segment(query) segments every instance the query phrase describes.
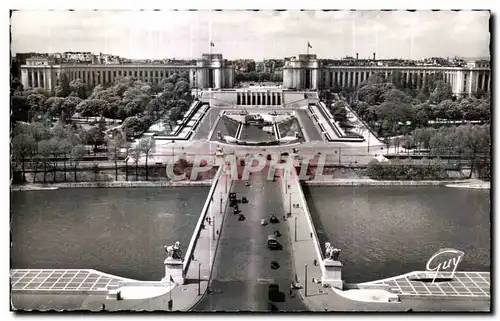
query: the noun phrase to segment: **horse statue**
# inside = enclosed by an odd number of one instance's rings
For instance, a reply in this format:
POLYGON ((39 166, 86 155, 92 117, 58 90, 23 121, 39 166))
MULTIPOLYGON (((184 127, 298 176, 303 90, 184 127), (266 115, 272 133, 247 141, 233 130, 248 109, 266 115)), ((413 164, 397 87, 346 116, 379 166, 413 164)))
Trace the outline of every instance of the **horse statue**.
POLYGON ((180 242, 178 241, 173 244, 175 245, 168 245, 170 246, 165 245, 164 248, 167 253, 167 257, 169 258, 176 259, 182 259, 182 252, 180 249, 180 242))
POLYGON ((341 251, 341 249, 333 248, 329 242, 326 242, 325 245, 325 253, 326 259, 335 260, 333 261, 338 261, 339 256, 341 251))

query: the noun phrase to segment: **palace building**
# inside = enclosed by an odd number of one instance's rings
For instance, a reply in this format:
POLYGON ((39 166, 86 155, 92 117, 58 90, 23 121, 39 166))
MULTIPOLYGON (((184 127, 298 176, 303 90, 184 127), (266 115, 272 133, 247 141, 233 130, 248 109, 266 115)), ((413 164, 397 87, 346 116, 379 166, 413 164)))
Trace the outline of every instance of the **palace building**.
MULTIPOLYGON (((393 82, 392 76, 397 76, 402 85, 409 86, 419 89, 427 82, 429 75, 439 75, 445 82, 450 84, 454 95, 461 96, 471 95, 480 90, 490 92, 491 73, 489 61, 469 61, 465 64, 445 66, 441 65, 396 65, 379 60, 363 60, 353 59, 346 62, 338 59, 337 64, 327 60, 319 60, 315 54, 302 54, 290 59, 285 59, 285 64, 283 68, 283 82, 282 89, 304 91, 353 87, 357 86, 374 74, 381 74, 393 82)), ((70 80, 79 79, 90 86, 111 84, 117 78, 130 76, 152 84, 157 84, 163 79, 175 74, 188 73, 190 88, 207 89, 222 89, 233 88, 235 84, 235 68, 220 54, 204 54, 195 63, 175 64, 135 64, 129 63, 109 64, 67 63, 58 64, 51 58, 32 58, 26 59, 26 64, 21 66, 21 81, 24 87, 39 87, 51 90, 57 85, 60 74, 65 73, 70 80)), ((236 99, 244 105, 259 105, 253 98, 240 93, 236 99)), ((260 99, 264 102, 279 105, 276 98, 264 96, 256 95, 256 99, 260 99)))
POLYGON ((480 89, 486 92, 490 92, 490 85, 491 77, 489 61, 469 61, 466 66, 457 67, 451 66, 422 66, 356 65, 356 61, 350 65, 335 65, 322 63, 315 54, 304 54, 286 61, 283 71, 283 88, 302 90, 316 90, 334 88, 356 87, 371 75, 380 73, 390 80, 393 73, 399 72, 401 76, 399 80, 405 85, 412 83, 417 88, 421 88, 430 74, 441 74, 442 79, 452 87, 453 94, 462 96, 474 94, 480 89))
POLYGON ((54 88, 58 83, 59 76, 64 73, 68 76, 70 81, 76 79, 80 79, 86 84, 90 86, 110 84, 117 78, 129 76, 134 77, 146 82, 156 84, 163 79, 175 74, 180 74, 186 71, 189 75, 189 83, 192 88, 212 88, 216 89, 227 88, 232 88, 234 85, 234 70, 223 57, 222 54, 203 54, 201 59, 197 60, 195 65, 140 64, 91 64, 75 63, 55 64, 54 59, 48 58, 30 58, 26 60, 26 65, 21 65, 21 82, 25 88, 32 87, 40 87, 50 90, 54 88))

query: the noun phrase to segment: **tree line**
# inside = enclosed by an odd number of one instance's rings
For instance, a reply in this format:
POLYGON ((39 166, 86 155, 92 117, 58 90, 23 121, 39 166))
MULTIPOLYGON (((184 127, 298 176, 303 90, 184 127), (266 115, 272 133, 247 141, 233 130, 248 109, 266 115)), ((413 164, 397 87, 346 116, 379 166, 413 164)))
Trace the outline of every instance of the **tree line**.
POLYGON ((264 82, 268 81, 273 82, 282 82, 283 80, 282 74, 263 72, 254 71, 246 72, 237 71, 235 74, 235 81, 236 83, 245 82, 264 82))
MULTIPOLYGON (((79 78, 70 82, 65 74, 61 74, 58 85, 51 92, 41 88, 30 88, 24 89, 19 85, 11 92, 12 150, 14 158, 22 163, 22 176, 25 181, 25 162, 30 162, 34 169, 43 168, 44 180, 49 167, 55 168, 54 160, 58 156, 71 160, 69 165, 64 161, 64 180, 66 180, 66 165, 74 167, 76 181, 76 170, 78 163, 88 152, 86 146, 92 146, 95 154, 99 146, 107 146, 107 154, 116 161, 118 154, 111 155, 109 149, 117 150, 129 146, 128 141, 144 132, 157 120, 162 117, 168 118, 168 123, 175 122, 180 119, 193 100, 186 75, 173 75, 164 79, 158 84, 152 85, 130 77, 116 79, 114 83, 108 86, 99 85, 92 88, 87 87, 79 78), (87 119, 93 117, 96 121, 90 123, 91 127, 87 129, 75 122, 74 115, 87 119), (121 125, 107 131, 106 118, 121 121, 121 125)), ((146 155, 154 151, 154 141, 139 140, 136 150, 131 151, 132 156, 146 155)))
MULTIPOLYGON (((21 181, 26 182, 26 164, 33 170, 33 183, 36 183, 36 176, 38 172, 43 172, 43 182, 47 183, 47 174, 51 172, 52 182, 56 182, 56 173, 61 164, 63 175, 62 181, 66 182, 71 178, 67 176, 68 171, 73 171, 73 182, 78 181, 77 174, 79 164, 88 153, 86 146, 94 139, 89 132, 76 125, 66 124, 60 120, 54 125, 47 121, 17 124, 13 129, 12 150, 12 160, 21 163, 21 181)), ((148 180, 148 160, 155 151, 155 140, 151 137, 140 139, 133 149, 122 132, 118 132, 113 135, 109 135, 101 137, 107 147, 106 152, 107 158, 115 163, 115 180, 118 180, 118 162, 130 156, 135 166, 136 181, 138 178, 138 162, 141 157, 145 156, 146 176, 148 180)), ((128 160, 125 164, 126 180, 128 180, 128 160)))

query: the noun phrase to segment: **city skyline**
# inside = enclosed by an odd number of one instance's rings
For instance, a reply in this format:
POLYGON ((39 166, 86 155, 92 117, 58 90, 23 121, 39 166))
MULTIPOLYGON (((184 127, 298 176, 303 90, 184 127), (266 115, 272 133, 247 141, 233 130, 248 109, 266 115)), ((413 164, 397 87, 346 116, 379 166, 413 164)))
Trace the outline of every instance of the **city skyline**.
POLYGON ((95 53, 103 52, 133 59, 160 59, 165 58, 194 59, 210 51, 223 54, 225 58, 234 60, 247 58, 258 60, 294 56, 306 52, 308 41, 311 45, 310 52, 327 59, 359 55, 360 59, 372 57, 374 51, 379 58, 421 59, 431 57, 489 57, 490 36, 488 11, 294 11, 190 11, 90 11, 86 10, 70 11, 24 11, 13 11, 11 18, 11 53, 42 52, 89 51, 95 53), (209 47, 211 41, 216 47, 209 47))

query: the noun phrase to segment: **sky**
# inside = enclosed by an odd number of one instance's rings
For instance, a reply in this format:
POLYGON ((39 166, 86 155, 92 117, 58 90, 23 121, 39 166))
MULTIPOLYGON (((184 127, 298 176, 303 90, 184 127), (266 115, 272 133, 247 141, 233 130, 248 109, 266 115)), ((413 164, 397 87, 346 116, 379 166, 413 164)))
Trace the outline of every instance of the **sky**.
POLYGON ((71 11, 23 10, 13 12, 11 18, 11 53, 41 52, 88 51, 95 53, 103 52, 133 59, 198 58, 203 53, 208 53, 210 41, 215 43, 211 53, 222 53, 226 59, 261 59, 290 57, 307 52, 307 42, 311 44, 310 53, 315 53, 320 58, 339 58, 359 54, 359 58, 371 57, 375 51, 377 58, 392 58, 419 59, 427 57, 489 57, 490 32, 489 25, 490 13, 486 11, 327 11, 211 11, 153 11, 83 10, 71 11))

